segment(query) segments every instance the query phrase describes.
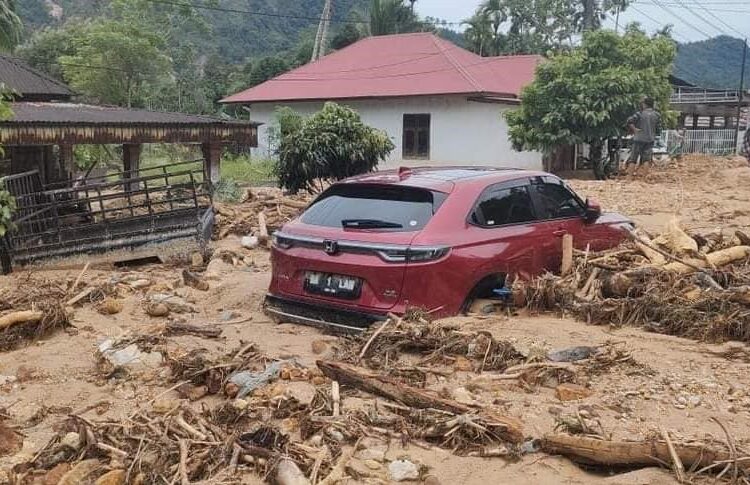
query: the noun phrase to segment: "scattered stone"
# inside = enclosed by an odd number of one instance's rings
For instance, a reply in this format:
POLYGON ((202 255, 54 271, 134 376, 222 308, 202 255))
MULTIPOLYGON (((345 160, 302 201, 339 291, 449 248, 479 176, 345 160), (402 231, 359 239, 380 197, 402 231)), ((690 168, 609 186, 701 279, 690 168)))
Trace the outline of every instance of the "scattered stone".
POLYGON ((451 395, 454 400, 460 403, 469 405, 473 405, 477 404, 477 400, 471 392, 464 387, 459 387, 451 390, 451 395))
POLYGON ((555 390, 555 394, 558 399, 562 401, 567 401, 583 399, 592 395, 592 391, 582 386, 571 383, 564 383, 557 386, 555 390))
POLYGON ((227 322, 238 318, 242 315, 236 311, 232 310, 226 310, 221 313, 220 318, 221 322, 227 322))
POLYGON ((442 485, 440 481, 436 476, 432 475, 428 475, 424 478, 423 485, 442 485))
POLYGON ((19 451, 20 451, 23 445, 23 439, 22 435, 5 424, 4 422, 0 421, 0 456, 4 456, 13 455, 19 451))
POLYGON ((402 459, 393 461, 388 465, 389 474, 392 480, 397 482, 411 480, 419 480, 419 471, 417 466, 409 460, 402 459))
POLYGON ((385 461, 385 457, 387 450, 387 446, 383 444, 375 444, 368 447, 361 449, 357 452, 356 457, 362 460, 373 460, 379 462, 385 461))
POLYGON ((241 246, 247 249, 251 250, 257 248, 259 244, 259 240, 258 237, 249 235, 241 238, 240 242, 241 246))
POLYGON ((340 443, 344 443, 346 439, 344 435, 339 431, 335 429, 331 428, 329 428, 326 432, 326 433, 329 437, 335 441, 340 443))
POLYGON ((285 390, 286 395, 295 399, 300 403, 307 406, 311 404, 316 394, 316 388, 308 382, 298 381, 293 381, 288 383, 285 390))
POLYGON ((197 274, 186 269, 185 268, 182 272, 183 281, 185 285, 200 291, 207 291, 209 288, 209 284, 198 275, 197 274))
POLYGON ((96 481, 94 485, 123 485, 125 482, 127 474, 125 470, 121 469, 116 469, 110 471, 99 477, 96 481))
POLYGON ((692 395, 687 400, 690 407, 694 408, 700 406, 702 402, 702 401, 701 397, 696 395, 692 395))
POLYGON ((30 381, 35 378, 37 373, 37 369, 33 367, 29 366, 22 365, 17 368, 16 373, 16 377, 17 381, 21 383, 30 381))
POLYGON ((329 346, 327 342, 325 340, 319 339, 315 339, 317 340, 313 340, 311 344, 312 352, 317 355, 323 354, 327 350, 329 346))
POLYGON ((152 285, 152 284, 151 280, 147 279, 136 279, 138 280, 131 281, 127 283, 131 288, 136 289, 142 289, 147 288, 152 285))
POLYGON ((154 317, 164 317, 168 316, 170 312, 169 308, 166 304, 162 303, 150 303, 146 305, 145 310, 148 315, 154 317))
POLYGON ((60 444, 69 448, 73 450, 77 450, 81 447, 80 435, 75 432, 69 432, 61 439, 60 444))
POLYGON ((152 408, 153 411, 159 414, 166 414, 172 411, 180 406, 180 402, 174 399, 162 398, 164 399, 158 399, 153 403, 152 408))
POLYGON ((378 470, 381 468, 381 464, 374 460, 364 460, 364 465, 368 468, 372 470, 378 470))
POLYGON ((170 312, 179 313, 198 313, 197 309, 193 304, 189 303, 182 297, 175 295, 163 293, 155 293, 148 296, 148 304, 163 304, 167 306, 170 312))
POLYGON ((60 463, 55 466, 44 475, 43 481, 43 485, 57 485, 65 474, 70 471, 71 467, 70 463, 60 463))
POLYGON ((6 386, 14 384, 18 380, 16 376, 12 375, 0 375, 0 387, 6 386))
POLYGON ((198 386, 186 383, 175 389, 181 398, 188 399, 191 401, 195 401, 200 399, 204 397, 208 394, 208 390, 207 386, 198 386))
POLYGON ((197 252, 195 252, 191 254, 191 267, 194 268, 199 268, 203 266, 204 264, 204 259, 201 253, 197 252))
POLYGON ((102 466, 98 459, 89 459, 78 462, 75 466, 62 477, 58 483, 58 485, 78 485, 82 483, 90 482, 94 475, 100 471, 102 466))
POLYGON ((597 348, 589 346, 578 346, 549 352, 547 355, 548 359, 553 362, 575 362, 589 358, 597 352, 597 348))
POLYGON ((283 458, 276 467, 276 483, 280 485, 310 485, 309 481, 296 464, 295 462, 287 458, 283 458))

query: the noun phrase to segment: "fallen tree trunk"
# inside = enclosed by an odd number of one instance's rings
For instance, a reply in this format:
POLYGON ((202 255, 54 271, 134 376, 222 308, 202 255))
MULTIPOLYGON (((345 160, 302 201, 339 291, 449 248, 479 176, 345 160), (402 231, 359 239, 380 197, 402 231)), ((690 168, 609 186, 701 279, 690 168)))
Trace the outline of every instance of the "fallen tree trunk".
POLYGON ((471 414, 476 413, 494 423, 502 426, 506 429, 500 436, 511 443, 520 443, 524 439, 522 423, 515 418, 481 411, 451 399, 443 398, 430 391, 423 390, 406 385, 394 379, 376 374, 365 369, 342 363, 329 361, 317 361, 316 363, 325 376, 344 385, 348 385, 369 393, 384 397, 414 408, 421 409, 429 408, 447 411, 457 414, 471 414))
POLYGON ((0 317, 0 329, 3 329, 19 323, 34 323, 40 321, 43 317, 43 312, 31 310, 19 311, 4 315, 5 316, 0 317))
POLYGON ((750 257, 750 246, 735 246, 706 254, 705 260, 699 259, 693 259, 689 260, 690 266, 679 262, 673 262, 665 265, 662 267, 666 270, 681 274, 688 274, 696 271, 691 265, 700 268, 720 267, 750 257))
MULTIPOLYGON (((565 456, 576 462, 592 465, 609 466, 648 466, 661 465, 672 462, 672 457, 667 443, 663 441, 638 441, 634 442, 618 441, 610 441, 564 434, 546 435, 541 441, 541 450, 549 454, 556 454, 565 456)), ((674 450, 685 467, 696 469, 706 467, 718 462, 726 464, 733 462, 728 451, 713 449, 703 445, 695 444, 683 444, 673 443, 674 450)), ((739 460, 736 463, 737 467, 745 471, 750 471, 750 462, 739 460)), ((718 472, 724 467, 718 467, 718 472)))

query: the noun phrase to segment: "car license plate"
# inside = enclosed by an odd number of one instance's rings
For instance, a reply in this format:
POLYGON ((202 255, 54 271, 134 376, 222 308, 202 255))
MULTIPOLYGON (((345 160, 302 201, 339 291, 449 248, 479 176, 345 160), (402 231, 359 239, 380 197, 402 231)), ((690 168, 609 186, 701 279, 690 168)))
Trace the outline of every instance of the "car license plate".
POLYGON ((360 296, 361 286, 361 280, 358 278, 333 274, 314 272, 307 272, 305 278, 304 287, 307 292, 327 296, 348 299, 355 299, 360 296))

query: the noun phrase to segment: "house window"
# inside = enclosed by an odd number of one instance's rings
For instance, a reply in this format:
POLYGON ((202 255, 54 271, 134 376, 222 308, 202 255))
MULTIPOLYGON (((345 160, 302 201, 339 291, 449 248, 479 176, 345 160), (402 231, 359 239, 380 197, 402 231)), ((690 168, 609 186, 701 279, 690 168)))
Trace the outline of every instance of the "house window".
POLYGON ((403 159, 430 159, 430 114, 404 114, 403 119, 403 159))

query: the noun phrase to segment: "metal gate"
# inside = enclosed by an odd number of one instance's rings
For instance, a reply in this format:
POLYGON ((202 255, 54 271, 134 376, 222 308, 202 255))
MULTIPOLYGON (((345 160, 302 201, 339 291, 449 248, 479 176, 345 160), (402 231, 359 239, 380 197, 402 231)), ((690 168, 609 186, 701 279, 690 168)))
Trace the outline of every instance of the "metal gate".
POLYGON ((743 132, 739 132, 739 141, 734 129, 709 129, 707 130, 665 130, 663 136, 668 152, 672 153, 676 148, 681 146, 682 153, 698 153, 716 155, 720 156, 733 154, 738 152, 738 147, 742 140, 743 132))

